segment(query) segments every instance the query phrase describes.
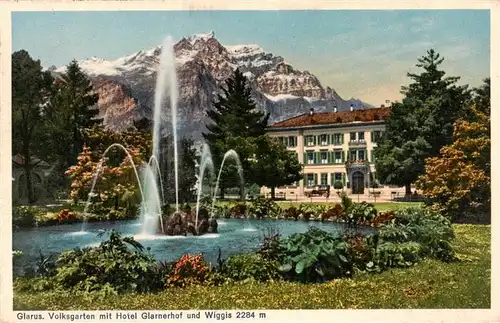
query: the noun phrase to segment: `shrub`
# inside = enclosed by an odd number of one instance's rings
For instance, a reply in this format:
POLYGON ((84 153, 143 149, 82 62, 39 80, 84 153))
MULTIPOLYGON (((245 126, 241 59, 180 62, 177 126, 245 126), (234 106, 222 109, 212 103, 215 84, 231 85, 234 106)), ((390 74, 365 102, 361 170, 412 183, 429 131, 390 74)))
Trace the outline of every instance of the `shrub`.
POLYGON ((377 214, 377 212, 373 204, 365 202, 359 203, 353 203, 346 209, 344 209, 344 214, 346 222, 350 224, 368 224, 374 219, 377 214))
POLYGON ((69 209, 61 209, 63 210, 59 211, 57 218, 58 224, 70 224, 75 222, 79 220, 78 219, 76 213, 69 209))
POLYGON ((329 209, 325 212, 322 213, 321 217, 323 220, 330 219, 336 221, 341 219, 343 214, 343 209, 341 205, 339 204, 335 204, 334 206, 329 209))
POLYGON ((280 274, 277 268, 279 263, 263 259, 259 254, 249 253, 247 254, 240 254, 231 256, 225 261, 222 272, 225 277, 233 281, 258 281, 262 282, 269 281, 273 281, 280 278, 280 274))
POLYGON ((279 214, 281 209, 278 204, 270 199, 259 198, 255 200, 250 204, 249 211, 253 216, 259 219, 266 217, 272 218, 276 218, 279 214))
POLYGON ((300 210, 293 206, 283 210, 282 213, 283 217, 286 219, 293 219, 297 220, 300 214, 300 210))
POLYGON ((344 186, 342 181, 335 181, 333 187, 334 185, 334 189, 340 190, 343 189, 344 186))
POLYGON ((422 259, 423 253, 423 249, 420 243, 411 241, 400 243, 389 242, 385 242, 378 245, 375 254, 374 261, 367 264, 368 269, 376 266, 381 269, 388 267, 408 267, 413 265, 422 259))
POLYGON ((383 224, 386 224, 392 221, 395 217, 395 212, 391 210, 392 211, 380 212, 379 212, 371 222, 371 224, 373 227, 377 227, 383 224))
POLYGON ((199 284, 202 284, 206 282, 210 271, 210 267, 205 261, 202 254, 195 255, 191 254, 186 254, 181 257, 175 264, 172 271, 171 275, 166 279, 166 286, 168 287, 173 286, 178 287, 182 287, 199 284))
POLYGON ((259 251, 259 253, 263 259, 273 261, 277 260, 278 261, 282 260, 285 250, 283 246, 281 246, 280 241, 281 235, 277 230, 275 231, 269 230, 267 234, 263 238, 259 251))
POLYGON ((145 292, 153 290, 161 285, 161 277, 155 276, 155 270, 156 262, 152 256, 143 252, 143 246, 131 237, 122 237, 119 233, 112 231, 108 240, 104 241, 97 247, 78 249, 64 252, 58 256, 56 263, 56 273, 53 278, 56 285, 67 289, 85 292, 100 292, 105 295, 126 292, 145 292))
POLYGON ((247 206, 244 204, 237 204, 230 208, 229 212, 232 217, 237 217, 246 216, 247 206))
POLYGON ((317 228, 311 227, 307 232, 294 234, 281 241, 281 245, 285 248, 285 256, 280 269, 288 279, 306 282, 320 282, 338 277, 347 276, 352 274, 352 265, 348 259, 348 245, 339 237, 330 234, 317 228))
POLYGON ((13 208, 12 221, 13 227, 33 227, 36 223, 38 218, 43 212, 39 207, 33 206, 18 206, 13 208))

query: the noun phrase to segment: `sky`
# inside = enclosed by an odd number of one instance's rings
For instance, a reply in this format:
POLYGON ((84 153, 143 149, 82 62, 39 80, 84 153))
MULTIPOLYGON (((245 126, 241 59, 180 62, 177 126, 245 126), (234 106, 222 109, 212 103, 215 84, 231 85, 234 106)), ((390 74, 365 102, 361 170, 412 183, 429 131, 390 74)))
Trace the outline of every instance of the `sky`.
POLYGON ((441 68, 449 75, 462 77, 460 83, 478 87, 484 78, 490 76, 490 12, 486 10, 338 10, 310 11, 148 11, 40 12, 18 12, 12 14, 12 51, 26 49, 34 59, 40 59, 44 67, 65 65, 73 59, 80 60, 94 56, 106 59, 114 59, 160 45, 165 35, 170 35, 176 40, 198 33, 206 33, 213 30, 217 39, 224 45, 259 44, 265 51, 281 56, 296 69, 308 71, 317 76, 323 86, 331 86, 344 99, 357 98, 374 105, 381 105, 387 100, 400 100, 400 87, 410 82, 406 73, 420 70, 415 67, 418 58, 425 55, 428 49, 433 48, 445 58, 441 68))

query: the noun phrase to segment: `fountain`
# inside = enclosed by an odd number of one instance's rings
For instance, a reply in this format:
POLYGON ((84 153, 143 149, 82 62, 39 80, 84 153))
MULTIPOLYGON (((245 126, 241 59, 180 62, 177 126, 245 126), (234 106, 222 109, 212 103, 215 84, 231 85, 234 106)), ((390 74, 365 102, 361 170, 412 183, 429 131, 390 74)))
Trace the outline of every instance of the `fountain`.
POLYGON ((215 190, 213 194, 212 203, 212 215, 213 217, 213 212, 215 205, 216 200, 216 196, 220 179, 222 172, 226 159, 231 158, 235 160, 237 164, 237 168, 240 179, 240 184, 242 192, 243 192, 244 182, 243 174, 243 170, 241 164, 238 154, 232 149, 228 151, 227 151, 224 156, 220 167, 216 183, 215 190))
MULTIPOLYGON (((141 211, 141 235, 153 235, 158 233, 169 235, 187 235, 188 231, 194 235, 199 235, 209 232, 214 234, 217 230, 217 222, 214 217, 208 218, 208 211, 200 209, 200 203, 202 184, 206 169, 213 174, 213 164, 209 147, 205 144, 202 152, 195 214, 179 211, 178 149, 177 130, 177 102, 178 96, 177 79, 173 49, 173 42, 171 37, 166 37, 162 48, 156 82, 153 113, 152 155, 147 164, 143 164, 141 181, 132 158, 124 146, 117 144, 113 144, 106 149, 95 175, 84 212, 86 214, 102 165, 105 156, 112 147, 119 147, 126 152, 132 164, 138 182, 142 200, 141 211), (169 216, 162 213, 165 206, 165 200, 159 163, 160 153, 160 142, 162 135, 162 109, 168 95, 171 111, 174 155, 175 205, 175 212, 169 216)), ((230 151, 223 157, 237 156, 236 152, 230 151)), ((86 220, 81 230, 86 231, 86 220)))

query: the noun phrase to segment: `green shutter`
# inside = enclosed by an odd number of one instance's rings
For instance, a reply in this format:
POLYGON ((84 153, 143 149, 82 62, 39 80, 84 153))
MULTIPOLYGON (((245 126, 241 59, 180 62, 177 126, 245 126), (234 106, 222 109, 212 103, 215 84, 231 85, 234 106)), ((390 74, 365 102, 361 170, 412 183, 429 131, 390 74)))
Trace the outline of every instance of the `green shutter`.
POLYGON ((316 146, 317 144, 317 137, 315 134, 313 137, 313 145, 316 146))
POLYGON ((314 164, 317 164, 321 162, 320 160, 321 160, 320 152, 316 152, 314 153, 315 161, 314 159, 314 164))
POLYGON ((345 134, 342 133, 341 136, 341 144, 344 144, 344 140, 345 134))
POLYGON ((370 162, 372 162, 373 164, 374 160, 374 151, 373 148, 370 152, 370 162))
POLYGON ((370 141, 372 142, 376 141, 374 139, 374 133, 373 130, 370 134, 370 141))
POLYGON ((317 185, 318 183, 318 177, 316 173, 314 175, 314 185, 317 185))
POLYGON ((302 137, 303 139, 303 147, 306 147, 306 137, 308 137, 303 135, 302 137))
POLYGON ((341 158, 342 162, 345 162, 346 160, 345 155, 345 151, 342 151, 342 155, 341 158))
POLYGON ((331 164, 333 163, 334 158, 333 154, 335 153, 333 151, 329 151, 328 154, 328 163, 331 164))
POLYGON ((307 153, 303 153, 303 164, 306 165, 307 163, 307 153))
POLYGON ((346 184, 346 174, 344 173, 342 173, 342 182, 345 187, 346 184))

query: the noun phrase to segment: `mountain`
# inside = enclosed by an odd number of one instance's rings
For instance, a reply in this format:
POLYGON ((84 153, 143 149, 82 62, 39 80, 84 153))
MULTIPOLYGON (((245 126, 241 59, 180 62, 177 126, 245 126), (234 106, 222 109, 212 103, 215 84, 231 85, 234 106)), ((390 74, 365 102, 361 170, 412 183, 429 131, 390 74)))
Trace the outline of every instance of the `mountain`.
MULTIPOLYGON (((194 35, 182 39, 173 46, 178 74, 179 94, 178 110, 181 135, 190 134, 196 139, 200 139, 206 119, 205 111, 210 108, 217 92, 234 70, 238 67, 250 81, 254 98, 259 108, 270 113, 270 123, 295 116, 309 111, 311 107, 318 111, 332 111, 335 105, 339 111, 348 110, 351 105, 356 109, 369 108, 373 106, 356 99, 343 100, 332 88, 323 86, 316 76, 308 72, 295 69, 281 57, 264 51, 259 45, 246 45, 224 46, 215 37, 214 32, 194 35)), ((104 118, 104 124, 111 129, 119 131, 131 126, 134 120, 152 117, 156 76, 161 50, 161 46, 110 61, 94 57, 80 61, 79 65, 90 77, 99 96, 100 116, 104 118)), ((51 66, 50 70, 56 75, 65 72, 65 67, 55 68, 51 66)), ((169 118, 167 111, 164 117, 169 118)))

